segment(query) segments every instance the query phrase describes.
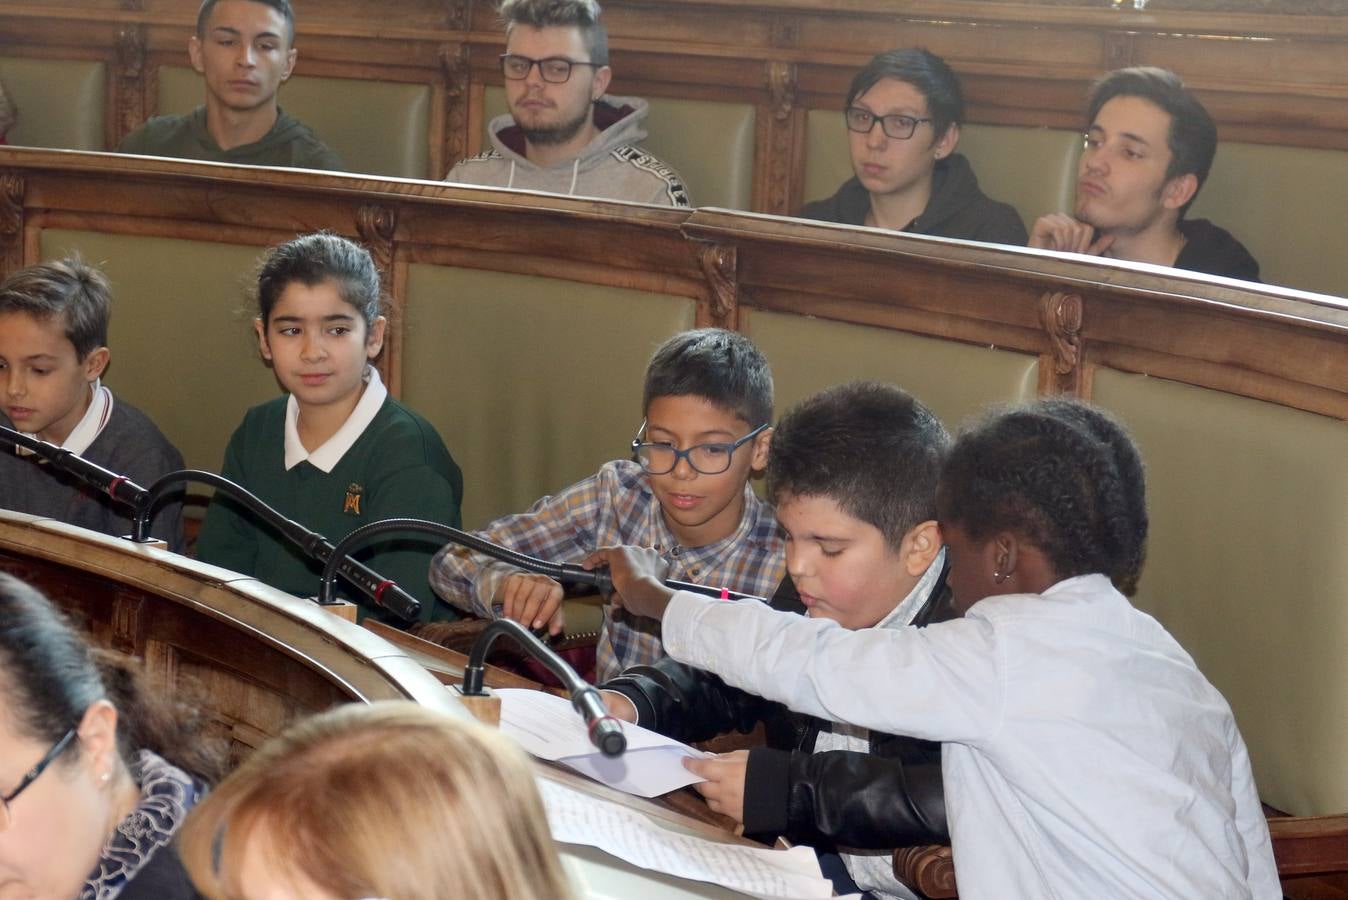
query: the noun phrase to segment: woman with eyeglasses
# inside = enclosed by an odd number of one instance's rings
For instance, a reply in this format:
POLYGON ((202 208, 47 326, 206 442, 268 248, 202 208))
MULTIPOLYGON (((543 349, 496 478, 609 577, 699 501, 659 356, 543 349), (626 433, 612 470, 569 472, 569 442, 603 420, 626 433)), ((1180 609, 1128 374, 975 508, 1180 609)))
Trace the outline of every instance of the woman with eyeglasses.
POLYGON ((829 199, 808 203, 799 214, 804 218, 944 237, 1024 246, 1028 235, 1015 208, 983 195, 968 160, 956 152, 964 107, 959 78, 941 58, 923 49, 902 49, 879 53, 855 76, 847 96, 844 112, 854 176, 829 199))
POLYGON ((174 834, 224 764, 181 713, 144 690, 129 660, 90 649, 48 600, 18 579, 0 573, 0 896, 40 900, 102 900, 144 898, 171 900, 196 897, 172 845, 174 834))
POLYGON ((497 731, 404 700, 342 706, 299 722, 250 756, 192 815, 181 836, 183 858, 196 885, 209 900, 281 900, 300 896, 309 900, 440 900, 457 897, 499 900, 569 900, 574 896, 553 842, 529 761, 520 749, 497 731))

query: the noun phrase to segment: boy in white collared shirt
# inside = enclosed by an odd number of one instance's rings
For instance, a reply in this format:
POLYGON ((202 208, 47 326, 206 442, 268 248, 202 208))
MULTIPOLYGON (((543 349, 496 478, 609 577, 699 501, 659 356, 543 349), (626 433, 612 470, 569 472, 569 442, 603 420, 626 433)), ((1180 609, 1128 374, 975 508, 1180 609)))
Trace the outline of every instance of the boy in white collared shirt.
MULTIPOLYGON (((21 269, 0 285, 0 424, 45 440, 146 487, 164 473, 183 468, 182 455, 143 413, 126 403, 117 401, 100 379, 111 358, 107 343, 111 289, 102 273, 76 259, 65 259, 21 269)), ((22 450, 0 449, 0 506, 119 536, 131 533, 129 510, 22 450)), ((181 501, 173 499, 161 506, 152 522, 152 535, 167 541, 173 551, 183 550, 181 501)))

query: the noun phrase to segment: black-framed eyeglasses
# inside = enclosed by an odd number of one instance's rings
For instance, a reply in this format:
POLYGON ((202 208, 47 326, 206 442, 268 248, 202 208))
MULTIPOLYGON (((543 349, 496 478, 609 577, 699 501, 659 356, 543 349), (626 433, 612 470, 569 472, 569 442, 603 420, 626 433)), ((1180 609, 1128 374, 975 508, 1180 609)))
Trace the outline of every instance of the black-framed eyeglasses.
POLYGON ((643 442, 640 438, 646 427, 644 422, 631 443, 631 449, 636 460, 647 474, 658 475, 666 474, 674 470, 680 459, 686 459, 692 469, 700 474, 709 475, 721 474, 729 469, 734 451, 770 427, 766 422, 734 442, 714 442, 700 444, 681 450, 666 442, 643 442))
POLYGON ((41 775, 60 755, 74 739, 77 733, 77 727, 72 727, 44 756, 36 765, 25 774, 13 791, 6 795, 0 795, 0 831, 7 830, 13 823, 11 803, 41 775))
POLYGON ((906 140, 911 138, 919 124, 932 122, 930 117, 916 117, 900 114, 893 114, 878 116, 866 109, 854 106, 845 109, 845 121, 848 129, 856 133, 868 134, 872 131, 876 123, 880 123, 884 134, 891 139, 906 140))
POLYGON ((519 54, 504 53, 500 57, 502 72, 505 78, 513 80, 525 80, 534 66, 538 67, 541 78, 548 83, 564 83, 568 81, 575 66, 589 66, 597 68, 602 66, 595 62, 570 60, 564 57, 551 57, 543 59, 535 59, 519 54))

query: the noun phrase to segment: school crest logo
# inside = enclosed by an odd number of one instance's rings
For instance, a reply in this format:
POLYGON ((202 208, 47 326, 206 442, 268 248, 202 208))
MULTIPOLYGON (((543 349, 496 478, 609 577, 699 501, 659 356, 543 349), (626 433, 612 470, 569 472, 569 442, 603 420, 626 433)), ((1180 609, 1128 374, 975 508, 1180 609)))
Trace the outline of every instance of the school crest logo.
POLYGON ((357 516, 361 515, 361 505, 363 494, 363 486, 357 483, 352 483, 347 488, 343 506, 343 513, 357 516))

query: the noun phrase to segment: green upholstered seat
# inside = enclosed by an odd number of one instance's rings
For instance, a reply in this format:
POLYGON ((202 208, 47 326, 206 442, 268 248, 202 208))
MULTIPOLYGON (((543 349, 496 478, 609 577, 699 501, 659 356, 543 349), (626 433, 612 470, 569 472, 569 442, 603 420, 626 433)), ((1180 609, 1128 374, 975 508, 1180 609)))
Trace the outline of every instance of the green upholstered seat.
POLYGON ((18 123, 7 135, 8 142, 13 145, 96 151, 106 150, 105 111, 107 100, 106 67, 102 62, 82 60, 59 60, 0 57, 0 82, 4 83, 6 92, 18 110, 18 123))
MULTIPOLYGON (((750 209, 752 189, 755 133, 755 109, 751 104, 659 98, 647 98, 652 108, 644 124, 649 135, 642 145, 679 173, 695 205, 742 209, 750 209)), ((494 117, 507 111, 504 89, 490 86, 485 92, 484 127, 494 117)), ((490 149, 484 130, 483 149, 490 149)))
POLYGON ((1151 524, 1147 560, 1136 602, 1170 630, 1230 702, 1248 746, 1262 800, 1276 808, 1299 815, 1340 813, 1348 807, 1348 773, 1342 763, 1342 748, 1348 740, 1348 719, 1343 714, 1348 658, 1341 650, 1348 628, 1348 466, 1348 429, 1341 421, 1207 389, 1101 369, 1094 376, 1094 401, 1118 414, 1134 434, 1146 463, 1151 524))
MULTIPOLYGON (((342 158, 350 172, 413 178, 436 178, 429 170, 429 129, 432 91, 429 85, 303 75, 301 61, 300 72, 284 85, 279 96, 282 108, 305 124, 342 158)), ((158 114, 186 113, 204 102, 203 78, 190 68, 164 66, 159 71, 158 114)))

